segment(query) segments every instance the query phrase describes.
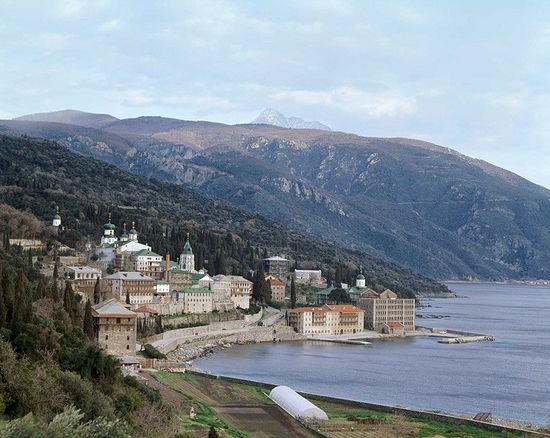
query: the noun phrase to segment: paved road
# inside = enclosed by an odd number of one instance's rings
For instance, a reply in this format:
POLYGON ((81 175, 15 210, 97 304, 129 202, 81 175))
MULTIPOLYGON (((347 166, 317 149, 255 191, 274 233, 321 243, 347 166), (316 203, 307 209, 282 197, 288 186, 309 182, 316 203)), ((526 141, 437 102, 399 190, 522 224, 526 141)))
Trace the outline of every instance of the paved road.
MULTIPOLYGON (((204 337, 219 336, 223 337, 245 332, 252 330, 259 325, 255 322, 246 326, 235 329, 223 329, 223 323, 214 323, 220 327, 219 330, 214 330, 203 333, 197 335, 191 334, 175 338, 164 339, 152 342, 154 347, 163 351, 165 346, 176 341, 177 342, 183 342, 204 337)), ((284 318, 284 313, 272 307, 269 307, 265 309, 261 319, 263 326, 269 326, 273 325, 284 318)))

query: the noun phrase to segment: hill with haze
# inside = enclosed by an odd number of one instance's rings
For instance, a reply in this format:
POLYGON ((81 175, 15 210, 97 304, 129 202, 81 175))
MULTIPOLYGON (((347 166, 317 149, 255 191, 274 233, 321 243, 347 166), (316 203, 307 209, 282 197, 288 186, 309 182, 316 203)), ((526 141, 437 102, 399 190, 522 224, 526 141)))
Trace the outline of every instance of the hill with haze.
MULTIPOLYGON (((13 228, 12 233, 21 232, 22 227, 13 225, 19 220, 10 211, 10 207, 22 212, 19 216, 29 223, 29 213, 46 223, 50 222, 56 206, 60 208, 64 229, 57 237, 65 244, 82 247, 87 240, 99 241, 108 212, 112 212, 113 222, 120 231, 124 225, 136 221, 141 240, 150 244, 154 250, 163 255, 167 252, 176 257, 183 248, 186 233, 190 231, 198 266, 210 260, 209 273, 229 273, 244 275, 253 268, 265 252, 270 255, 284 254, 298 261, 300 267, 323 269, 324 273, 335 278, 335 270, 339 269, 342 281, 349 281, 356 276, 361 265, 368 282, 395 290, 401 295, 411 297, 417 294, 432 294, 449 293, 446 287, 430 279, 366 254, 332 245, 296 232, 261 216, 249 213, 212 197, 203 195, 184 187, 157 181, 129 173, 109 164, 77 154, 52 142, 44 140, 0 135, 0 210, 8 224, 0 223, 0 233, 4 232, 3 225, 13 228)), ((31 238, 35 235, 17 235, 21 238, 31 238)))
POLYGON ((550 191, 503 169, 440 146, 413 139, 364 137, 346 133, 313 129, 290 129, 264 124, 226 125, 221 123, 188 121, 158 117, 143 117, 111 121, 99 127, 80 126, 63 124, 52 114, 49 122, 22 120, 0 121, 0 131, 14 135, 30 135, 54 140, 73 150, 111 163, 131 172, 186 186, 287 225, 296 230, 353 251, 365 251, 438 279, 473 279, 492 280, 550 278, 550 191))

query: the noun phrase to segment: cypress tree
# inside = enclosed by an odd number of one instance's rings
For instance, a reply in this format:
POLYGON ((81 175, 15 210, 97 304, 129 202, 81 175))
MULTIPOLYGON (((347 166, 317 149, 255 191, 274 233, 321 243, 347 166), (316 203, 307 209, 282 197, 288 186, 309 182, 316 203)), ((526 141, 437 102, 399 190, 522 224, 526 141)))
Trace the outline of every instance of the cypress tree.
POLYGON ((11 273, 5 268, 2 274, 2 280, 3 298, 5 310, 5 325, 11 324, 12 318, 13 320, 15 294, 13 280, 11 273))
POLYGON ((71 284, 67 280, 64 293, 63 303, 63 307, 64 309, 68 314, 72 322, 73 320, 74 322, 74 315, 73 310, 74 312, 74 293, 71 284))
MULTIPOLYGON (((6 325, 6 308, 4 302, 4 293, 3 291, 2 282, 0 281, 0 329, 5 327, 6 325)), ((0 280, 1 280, 2 276, 0 272, 0 280)))
POLYGON ((99 277, 96 281, 94 288, 93 296, 93 300, 94 304, 98 304, 101 300, 100 281, 99 277))
POLYGON ((293 275, 291 279, 290 296, 290 302, 291 308, 295 308, 296 306, 296 293, 295 280, 293 275))
POLYGON ((83 329, 85 334, 91 339, 95 338, 94 337, 93 322, 92 309, 91 305, 90 300, 87 300, 85 307, 84 317, 83 322, 83 329))

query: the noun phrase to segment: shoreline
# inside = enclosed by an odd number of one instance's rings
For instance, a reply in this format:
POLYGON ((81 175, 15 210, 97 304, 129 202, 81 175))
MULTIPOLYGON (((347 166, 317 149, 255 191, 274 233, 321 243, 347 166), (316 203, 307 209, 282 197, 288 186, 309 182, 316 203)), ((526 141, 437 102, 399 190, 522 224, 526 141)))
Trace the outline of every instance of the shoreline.
MULTIPOLYGON (((518 419, 493 417, 491 422, 475 420, 471 417, 471 414, 449 412, 433 409, 429 409, 415 408, 397 405, 388 405, 372 402, 338 397, 326 394, 315 393, 297 390, 298 392, 308 399, 333 401, 353 406, 367 407, 382 412, 389 412, 403 414, 409 416, 419 415, 426 418, 435 418, 447 420, 465 424, 480 425, 490 430, 509 431, 518 432, 532 436, 548 437, 546 425, 529 423, 518 419)), ((222 379, 230 382, 250 384, 270 388, 277 386, 282 383, 275 383, 252 380, 247 378, 238 377, 234 377, 222 374, 214 374, 195 367, 184 372, 195 374, 214 379, 222 379)))

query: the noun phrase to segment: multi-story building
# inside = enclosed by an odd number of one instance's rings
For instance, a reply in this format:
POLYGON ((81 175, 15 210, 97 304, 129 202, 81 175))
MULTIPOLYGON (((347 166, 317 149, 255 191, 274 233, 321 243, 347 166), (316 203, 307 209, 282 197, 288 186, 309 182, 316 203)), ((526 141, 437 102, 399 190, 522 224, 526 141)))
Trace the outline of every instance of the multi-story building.
POLYGON ((415 299, 401 299, 392 291, 388 289, 379 294, 368 288, 357 301, 357 306, 364 310, 365 323, 365 327, 372 330, 383 331, 387 331, 389 327, 397 326, 394 324, 387 325, 390 323, 398 323, 402 325, 404 334, 414 332, 415 328, 415 299))
POLYGON ((129 295, 130 304, 142 304, 154 302, 156 282, 153 278, 146 276, 138 272, 125 272, 121 271, 106 277, 102 280, 102 286, 104 293, 122 302, 126 302, 126 296, 129 295))
POLYGON ((92 314, 94 321, 94 331, 98 344, 109 354, 122 356, 127 355, 134 355, 136 350, 136 314, 122 305, 114 299, 110 299, 92 307, 92 314))
POLYGON ((271 293, 270 299, 274 302, 284 302, 286 295, 286 288, 284 283, 278 278, 272 275, 268 275, 266 278, 270 285, 271 293))
POLYGON ((270 274, 281 279, 285 284, 287 279, 289 268, 289 260, 278 256, 274 256, 263 260, 263 264, 264 270, 266 274, 270 274))
POLYGON ((74 291, 89 299, 92 299, 95 286, 98 279, 101 279, 102 274, 101 270, 87 266, 67 266, 65 269, 65 276, 71 283, 74 291))
POLYGON ((132 262, 133 269, 157 280, 164 278, 165 270, 162 265, 163 258, 162 256, 147 249, 143 249, 139 251, 131 254, 130 258, 132 262))
POLYGON ((178 301, 183 302, 183 311, 186 313, 205 313, 212 312, 213 308, 213 294, 211 290, 207 288, 185 288, 177 292, 178 301))
POLYGON ((295 282, 298 284, 308 284, 317 286, 321 286, 326 284, 326 279, 323 278, 321 270, 300 270, 296 269, 294 273, 295 282))
POLYGON ((296 332, 308 335, 324 335, 353 334, 363 331, 364 325, 364 315, 362 310, 352 305, 347 304, 343 305, 325 305, 321 307, 305 307, 293 309, 289 312, 288 321, 289 325, 293 327, 296 332))
POLYGON ((228 298, 232 302, 235 308, 248 309, 250 306, 250 300, 252 296, 252 282, 241 276, 225 275, 220 274, 213 277, 214 282, 212 283, 211 288, 214 294, 214 307, 218 306, 218 303, 226 303, 228 298))

